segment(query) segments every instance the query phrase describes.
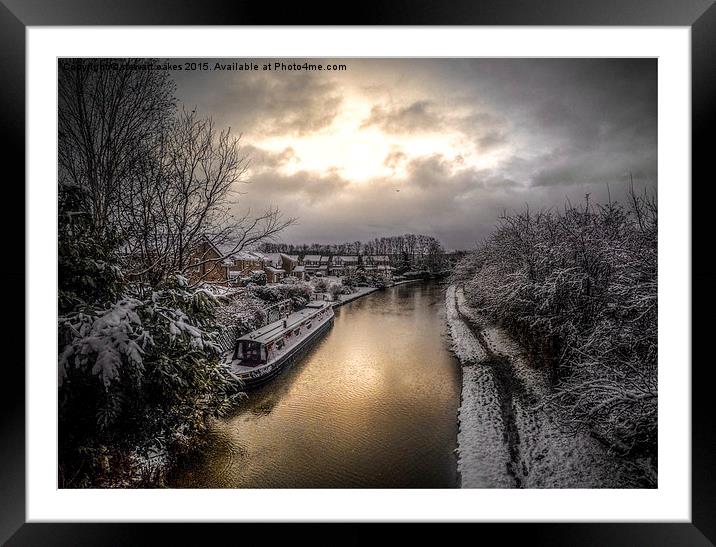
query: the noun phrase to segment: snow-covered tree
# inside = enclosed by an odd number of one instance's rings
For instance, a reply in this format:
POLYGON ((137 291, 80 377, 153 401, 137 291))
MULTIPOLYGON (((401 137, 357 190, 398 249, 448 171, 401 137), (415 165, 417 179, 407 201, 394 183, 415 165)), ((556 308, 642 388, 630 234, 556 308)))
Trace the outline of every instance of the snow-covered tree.
POLYGON ((193 242, 202 232, 238 227, 237 244, 268 238, 284 225, 277 210, 254 218, 230 219, 227 215, 228 193, 245 165, 228 130, 215 130, 211 121, 197 118, 194 113, 176 113, 173 84, 165 72, 142 69, 144 61, 85 59, 59 64, 59 214, 58 219, 59 275, 58 364, 60 485, 68 487, 134 485, 141 477, 160 482, 170 448, 196 443, 208 420, 228 410, 238 398, 238 385, 220 357, 219 342, 226 326, 216 317, 217 299, 197 283, 191 287, 183 274, 193 242))

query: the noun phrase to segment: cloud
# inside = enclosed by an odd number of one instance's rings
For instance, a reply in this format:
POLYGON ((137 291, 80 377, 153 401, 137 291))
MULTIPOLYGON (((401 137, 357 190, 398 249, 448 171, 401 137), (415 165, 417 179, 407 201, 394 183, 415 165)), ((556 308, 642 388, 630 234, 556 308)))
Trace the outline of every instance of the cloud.
POLYGON ((408 159, 408 155, 403 151, 400 148, 394 147, 391 151, 385 158, 382 165, 394 170, 403 165, 408 159))
POLYGON ((284 241, 312 241, 327 242, 350 241, 411 232, 437 234, 449 248, 469 246, 495 222, 500 211, 516 201, 524 189, 512 181, 491 170, 480 170, 462 167, 458 158, 447 158, 438 154, 409 159, 406 165, 406 178, 398 182, 394 177, 377 177, 361 183, 355 183, 345 180, 336 173, 323 174, 303 171, 287 176, 270 170, 253 178, 248 192, 242 199, 242 205, 255 207, 268 201, 282 210, 286 215, 299 217, 299 222, 282 235, 284 241))
POLYGON ((470 109, 461 113, 450 112, 450 109, 433 101, 425 100, 419 100, 405 106, 395 105, 377 105, 373 106, 369 117, 362 122, 361 128, 377 127, 387 133, 394 134, 403 134, 451 132, 462 133, 464 137, 474 142, 480 152, 494 149, 507 143, 508 139, 505 129, 505 120, 499 116, 470 109))
POLYGON ((625 181, 630 173, 639 180, 655 181, 657 176, 656 167, 656 150, 652 154, 646 153, 636 156, 632 153, 616 150, 608 154, 603 153, 599 148, 590 152, 563 154, 546 165, 538 168, 531 180, 532 187, 549 186, 568 186, 587 183, 598 183, 603 185, 625 181), (605 161, 604 157, 609 157, 609 161, 605 161))
POLYGON ((224 124, 233 126, 239 131, 253 136, 284 135, 303 136, 323 129, 331 125, 339 112, 342 100, 339 90, 334 82, 314 73, 302 72, 279 73, 265 72, 254 72, 224 73, 219 71, 206 74, 204 82, 190 81, 184 83, 179 96, 190 104, 203 103, 199 109, 199 113, 212 115, 224 124))
POLYGON ((243 145, 241 148, 241 154, 245 157, 249 159, 250 163, 249 167, 253 171, 262 171, 282 167, 289 163, 296 162, 300 160, 292 147, 287 147, 281 151, 275 152, 251 145, 243 145))
POLYGON ((438 131, 444 128, 444 120, 435 110, 435 106, 431 101, 421 100, 412 103, 406 106, 391 106, 377 105, 372 108, 370 116, 361 124, 361 128, 376 126, 389 133, 410 133, 420 131, 438 131))
POLYGON ((248 182, 252 185, 251 191, 256 197, 256 193, 260 192, 260 198, 269 201, 281 200, 287 203, 295 203, 297 199, 304 200, 307 204, 314 205, 326 200, 332 200, 349 186, 350 182, 341 177, 335 170, 324 173, 305 171, 300 171, 290 174, 284 174, 271 170, 267 170, 251 176, 248 182))
POLYGON ((492 130, 477 138, 478 149, 482 151, 488 151, 499 147, 507 143, 508 139, 506 133, 494 130, 492 130))

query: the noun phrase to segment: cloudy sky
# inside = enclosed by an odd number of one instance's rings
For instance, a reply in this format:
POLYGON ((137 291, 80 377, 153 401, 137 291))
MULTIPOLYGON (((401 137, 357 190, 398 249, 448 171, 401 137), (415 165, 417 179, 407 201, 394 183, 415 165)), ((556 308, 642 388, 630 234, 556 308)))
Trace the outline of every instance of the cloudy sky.
MULTIPOLYGON (((239 208, 257 211, 276 205, 287 215, 300 219, 281 236, 285 242, 343 242, 413 232, 437 236, 448 249, 471 247, 488 234, 502 210, 559 207, 566 199, 581 200, 587 192, 596 200, 605 199, 608 185, 613 198, 622 198, 632 173, 637 188, 657 189, 657 77, 655 59, 388 59, 310 60, 311 63, 346 63, 346 72, 208 71, 174 72, 179 100, 187 106, 242 135, 242 152, 252 158, 239 208)), ((260 66, 269 60, 256 59, 260 66)))

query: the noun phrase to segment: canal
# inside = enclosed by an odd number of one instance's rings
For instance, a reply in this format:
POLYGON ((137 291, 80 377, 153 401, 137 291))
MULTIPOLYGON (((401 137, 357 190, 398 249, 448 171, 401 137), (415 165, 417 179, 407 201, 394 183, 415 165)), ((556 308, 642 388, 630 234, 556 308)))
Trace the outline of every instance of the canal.
POLYGON ((460 372, 458 363, 450 353, 445 320, 444 286, 436 282, 417 282, 381 290, 336 309, 335 325, 303 359, 264 387, 250 393, 237 412, 216 424, 208 434, 208 448, 180 466, 172 481, 174 487, 207 488, 402 488, 449 488, 458 486, 456 463, 457 414, 460 396, 460 372))

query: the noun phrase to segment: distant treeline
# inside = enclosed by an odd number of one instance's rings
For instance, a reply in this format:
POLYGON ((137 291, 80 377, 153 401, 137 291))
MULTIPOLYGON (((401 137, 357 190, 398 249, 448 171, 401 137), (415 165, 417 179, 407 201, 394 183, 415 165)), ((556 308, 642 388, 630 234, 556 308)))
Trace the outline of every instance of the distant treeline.
POLYGON ((549 366, 554 373, 556 391, 549 404, 563 418, 563 426, 572 430, 585 429, 617 450, 634 458, 648 483, 656 484, 657 442, 657 201, 647 194, 637 195, 632 191, 628 205, 613 203, 594 205, 587 201, 579 206, 567 205, 560 211, 525 212, 503 216, 491 236, 460 262, 453 274, 454 281, 463 285, 467 299, 488 317, 511 332, 531 354, 531 362, 536 366, 549 366))

